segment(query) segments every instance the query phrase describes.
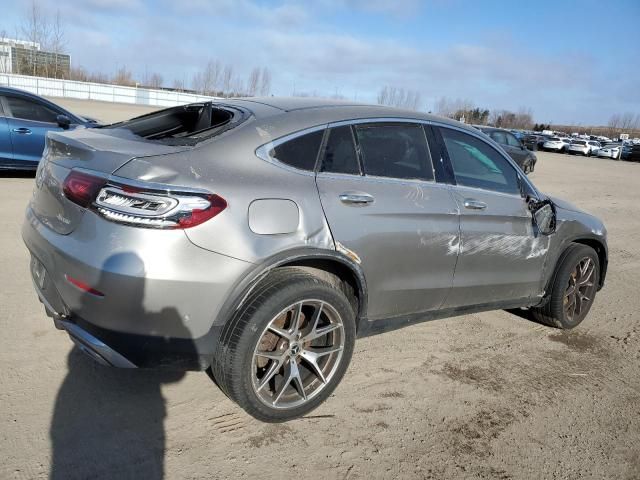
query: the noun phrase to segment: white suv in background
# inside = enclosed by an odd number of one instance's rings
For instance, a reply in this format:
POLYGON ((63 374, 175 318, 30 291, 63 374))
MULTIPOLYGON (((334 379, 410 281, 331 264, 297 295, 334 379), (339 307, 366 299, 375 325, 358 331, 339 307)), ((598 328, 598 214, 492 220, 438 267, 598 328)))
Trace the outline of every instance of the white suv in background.
POLYGON ((573 140, 569 146, 567 152, 570 154, 579 153, 586 156, 590 156, 598 151, 600 147, 599 143, 595 141, 579 140, 573 140))
POLYGON ((552 137, 545 141, 543 145, 543 150, 547 150, 554 151, 560 153, 565 153, 568 149, 571 143, 571 139, 567 138, 556 137, 552 137))

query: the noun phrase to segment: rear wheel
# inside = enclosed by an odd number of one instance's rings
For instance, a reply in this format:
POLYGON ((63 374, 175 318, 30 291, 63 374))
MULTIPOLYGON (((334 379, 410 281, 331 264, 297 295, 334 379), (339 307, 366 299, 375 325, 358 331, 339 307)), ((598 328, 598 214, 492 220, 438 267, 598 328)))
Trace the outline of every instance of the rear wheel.
POLYGON ((216 381, 229 397, 235 401, 252 416, 265 422, 281 422, 304 415, 320 405, 333 391, 345 373, 352 355, 355 339, 355 316, 350 303, 342 289, 300 269, 282 268, 269 275, 255 290, 236 317, 225 328, 213 371, 216 381))
POLYGON ((554 280, 551 287, 549 301, 542 307, 532 309, 534 317, 542 323, 559 328, 566 329, 574 328, 583 321, 592 306, 597 290, 600 274, 599 259, 594 249, 588 246, 579 244, 573 244, 566 253, 557 268, 554 280))

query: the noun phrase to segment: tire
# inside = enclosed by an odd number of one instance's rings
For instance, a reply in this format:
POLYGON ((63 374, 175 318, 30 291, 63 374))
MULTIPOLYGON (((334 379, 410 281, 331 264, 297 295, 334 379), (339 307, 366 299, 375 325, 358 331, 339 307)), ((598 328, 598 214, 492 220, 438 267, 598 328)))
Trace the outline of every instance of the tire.
POLYGON ((538 321, 549 326, 564 329, 572 329, 581 323, 588 313, 592 305, 597 291, 600 274, 600 267, 598 255, 593 248, 580 244, 572 244, 567 250, 557 266, 550 290, 550 297, 544 306, 531 309, 534 317, 538 321), (572 286, 575 290, 576 285, 586 279, 583 286, 578 285, 577 294, 567 296, 572 286), (581 267, 588 265, 583 277, 581 277, 581 267), (586 300, 581 300, 579 295, 583 295, 586 300), (571 308, 572 301, 575 302, 573 308, 571 308))
POLYGON ((212 367, 213 377, 222 390, 252 417, 265 422, 283 422, 305 415, 320 405, 334 390, 346 372, 353 352, 356 331, 354 310, 338 280, 333 284, 294 266, 275 269, 257 286, 231 321, 224 327, 212 367), (319 319, 313 327, 314 314, 321 305, 319 319), (297 316, 299 321, 296 327, 292 320, 297 316), (309 358, 315 363, 315 371, 309 358))

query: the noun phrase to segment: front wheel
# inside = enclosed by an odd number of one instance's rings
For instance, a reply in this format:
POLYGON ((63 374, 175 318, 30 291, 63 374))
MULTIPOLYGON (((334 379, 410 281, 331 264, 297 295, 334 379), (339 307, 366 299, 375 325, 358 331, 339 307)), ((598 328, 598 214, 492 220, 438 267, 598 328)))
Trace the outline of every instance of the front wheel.
POLYGON ((599 259, 594 249, 588 246, 580 244, 572 244, 559 264, 555 273, 555 277, 550 289, 550 298, 544 306, 532 309, 532 313, 537 320, 547 325, 563 329, 572 329, 581 323, 588 313, 593 303, 598 287, 600 275, 599 259))
POLYGON ((268 422, 282 422, 307 414, 321 404, 334 390, 342 378, 350 362, 355 342, 355 317, 353 309, 339 282, 331 284, 303 270, 295 268, 281 268, 272 273, 258 286, 232 321, 225 327, 213 368, 214 377, 225 393, 249 414, 260 420, 268 422))

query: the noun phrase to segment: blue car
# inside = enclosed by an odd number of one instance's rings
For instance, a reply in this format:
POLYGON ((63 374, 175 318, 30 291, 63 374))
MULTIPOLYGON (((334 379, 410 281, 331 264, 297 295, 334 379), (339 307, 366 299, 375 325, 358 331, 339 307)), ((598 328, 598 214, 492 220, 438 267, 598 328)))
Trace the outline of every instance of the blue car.
POLYGON ((36 169, 43 153, 47 132, 51 130, 59 131, 76 128, 80 125, 89 127, 98 125, 96 121, 78 116, 39 96, 18 89, 7 87, 0 87, 0 170, 32 170, 36 169))

